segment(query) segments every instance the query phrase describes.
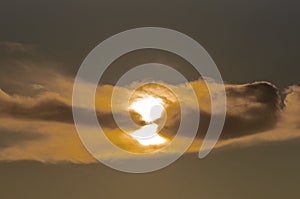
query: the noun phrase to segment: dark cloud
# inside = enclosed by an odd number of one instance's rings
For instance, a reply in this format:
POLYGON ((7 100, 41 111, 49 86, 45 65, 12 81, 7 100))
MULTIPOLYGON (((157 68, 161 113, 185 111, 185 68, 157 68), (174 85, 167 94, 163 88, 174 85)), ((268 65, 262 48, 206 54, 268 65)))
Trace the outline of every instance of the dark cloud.
MULTIPOLYGON (((0 98, 0 102, 2 105, 0 108, 0 117, 7 117, 24 120, 28 120, 49 121, 73 124, 72 106, 64 102, 57 98, 44 97, 38 98, 38 96, 32 100, 26 100, 26 97, 21 98, 21 100, 15 100, 19 98, 15 96, 10 96, 2 91, 0 98), (8 99, 4 97, 7 95, 8 99)), ((106 112, 99 110, 95 112, 101 125, 106 128, 114 129, 118 127, 111 112, 106 112)), ((90 125, 94 125, 89 118, 94 114, 92 110, 87 109, 78 107, 74 107, 81 115, 81 124, 90 125)), ((128 119, 126 113, 121 113, 117 112, 118 117, 121 118, 120 123, 123 127, 128 127, 128 119)))
MULTIPOLYGON (((225 124, 221 138, 234 138, 257 133, 271 129, 276 125, 278 120, 280 109, 281 100, 277 88, 271 84, 266 82, 257 82, 252 84, 240 85, 229 85, 226 87, 227 97, 227 105, 228 109, 225 124)), ((0 100, 3 105, 0 109, 1 111, 0 115, 29 120, 37 120, 54 121, 73 124, 72 110, 72 106, 56 98, 42 98, 30 103, 15 101, 12 97, 8 100, 3 97, 0 100)), ((100 124, 106 128, 114 129, 118 127, 111 112, 105 112, 98 109, 97 114, 100 124)), ((210 113, 201 110, 201 115, 199 131, 198 134, 200 138, 204 136, 210 121, 210 113)), ((176 114, 174 114, 172 119, 168 122, 163 130, 168 135, 174 135, 177 131, 180 117, 176 114)), ((82 123, 91 125, 90 118, 92 111, 82 108, 77 108, 77 110, 81 112, 82 118, 86 118, 82 123)), ((128 127, 129 119, 125 113, 117 112, 117 113, 121 119, 121 125, 124 127, 128 127)), ((191 108, 186 115, 182 116, 187 118, 191 121, 193 120, 188 113, 195 110, 191 108)))
MULTIPOLYGON (((224 127, 221 135, 221 139, 226 139, 240 137, 263 132, 264 131, 272 129, 276 126, 280 118, 281 106, 281 98, 278 89, 270 83, 266 82, 255 82, 250 84, 240 85, 226 85, 227 101, 227 113, 224 127)), ((205 136, 210 121, 211 113, 201 109, 200 110, 201 114, 198 135, 201 138, 205 136)), ((177 132, 180 121, 180 116, 174 114, 172 119, 165 126, 162 130, 166 135, 171 136, 177 132)), ((108 113, 102 113, 102 118, 98 119, 101 124, 110 128, 117 128, 112 115, 109 111, 108 113)), ((192 122, 193 118, 189 116, 192 111, 195 111, 194 107, 188 110, 186 115, 182 115, 192 122)), ((128 119, 124 116, 124 125, 128 119)))
POLYGON ((235 87, 230 87, 226 88, 227 98, 229 106, 225 123, 222 136, 224 138, 229 138, 242 136, 261 132, 267 130, 271 129, 276 126, 277 123, 280 116, 280 112, 281 98, 279 94, 278 89, 273 85, 269 83, 265 82, 255 82, 255 83, 243 85, 235 87))
MULTIPOLYGON (((267 82, 256 82, 251 84, 239 85, 226 85, 227 103, 227 110, 224 128, 221 135, 221 139, 225 139, 239 137, 259 133, 263 131, 270 130, 276 126, 280 116, 281 106, 281 98, 277 88, 273 85, 267 82)), ((200 121, 198 135, 200 137, 204 137, 210 122, 211 113, 200 109, 200 121)), ((180 122, 178 119, 165 128, 169 134, 175 133, 178 127, 174 125, 180 122)), ((184 117, 189 118, 191 122, 193 118, 189 116, 190 112, 196 110, 190 109, 184 117)))
POLYGON ((24 144, 29 141, 35 141, 43 139, 44 139, 48 136, 42 134, 28 131, 24 130, 22 131, 18 131, 11 129, 0 128, 0 149, 11 147, 20 147, 24 144))
POLYGON ((55 121, 62 122, 71 123, 73 122, 72 115, 72 111, 71 107, 64 103, 56 99, 49 99, 41 101, 38 102, 32 105, 28 105, 11 101, 2 102, 0 97, 0 101, 3 106, 1 106, 0 111, 0 115, 3 117, 10 117, 19 119, 30 120, 40 120, 55 121))

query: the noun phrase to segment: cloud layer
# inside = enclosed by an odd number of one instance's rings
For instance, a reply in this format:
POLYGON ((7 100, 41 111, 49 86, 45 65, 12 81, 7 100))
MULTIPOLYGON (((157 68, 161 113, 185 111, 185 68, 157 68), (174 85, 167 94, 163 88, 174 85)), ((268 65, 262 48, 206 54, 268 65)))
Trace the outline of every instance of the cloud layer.
MULTIPOLYGON (((30 159, 48 162, 66 161, 87 163, 95 161, 81 143, 73 123, 71 97, 72 92, 73 78, 63 75, 52 67, 55 63, 33 58, 36 54, 34 47, 16 43, 0 42, 0 51, 6 53, 5 59, 0 61, 2 71, 0 78, 0 160, 13 160, 30 159)), ((300 87, 295 85, 289 87, 281 93, 275 86, 268 82, 256 82, 245 84, 226 84, 227 102, 227 113, 225 125, 219 142, 216 147, 244 146, 273 141, 279 141, 297 138, 300 134, 299 126, 300 120, 298 116, 300 104, 300 87)), ((149 148, 141 146, 133 139, 122 132, 114 121, 110 104, 112 91, 117 88, 120 96, 127 96, 131 91, 133 84, 122 88, 109 85, 100 85, 97 90, 96 99, 96 106, 99 122, 104 129, 106 134, 113 142, 126 149, 141 152, 151 151, 155 147, 149 148)), ((201 120, 197 138, 190 149, 191 153, 198 150, 210 120, 210 96, 204 81, 200 79, 189 83, 194 89, 199 102, 199 106, 191 102, 185 88, 185 84, 172 85, 164 84, 171 90, 176 91, 178 99, 189 107, 189 111, 196 111, 200 106, 201 120)), ((169 96, 164 96, 164 92, 160 92, 153 88, 157 96, 163 98, 168 104, 168 113, 169 119, 162 130, 167 136, 175 136, 180 120, 180 114, 169 96)), ((123 125, 128 125, 127 105, 121 97, 116 108, 117 113, 124 118, 123 125)), ((107 158, 121 158, 116 154, 107 152, 107 158)), ((91 111, 83 107, 76 107, 84 113, 91 111)), ((183 113, 182 117, 189 117, 189 112, 183 113)), ((88 121, 84 121, 86 125, 90 125, 88 121)), ((134 86, 143 82, 136 82, 134 86)), ((176 153, 176 145, 173 152, 176 153)), ((215 84, 216 90, 219 85, 215 84)), ((183 143, 186 138, 182 137, 183 143)))

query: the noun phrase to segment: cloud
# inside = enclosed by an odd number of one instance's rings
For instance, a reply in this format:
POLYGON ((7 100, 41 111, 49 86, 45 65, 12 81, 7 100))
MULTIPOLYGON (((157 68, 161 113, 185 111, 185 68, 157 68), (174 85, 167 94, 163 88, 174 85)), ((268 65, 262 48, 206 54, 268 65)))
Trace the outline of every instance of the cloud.
MULTIPOLYGON (((299 116, 300 106, 300 86, 296 85, 292 85, 285 89, 283 93, 285 96, 283 100, 283 107, 278 111, 277 115, 277 122, 274 127, 267 130, 261 131, 259 133, 245 136, 243 137, 239 137, 226 140, 219 141, 216 148, 233 147, 240 147, 251 146, 264 143, 271 142, 288 141, 286 140, 298 139, 300 136, 300 120, 299 116)), ((201 140, 197 141, 199 143, 194 145, 191 149, 191 151, 197 151, 196 147, 198 147, 201 140)), ((259 110, 257 113, 258 114, 262 113, 259 110)))
MULTIPOLYGON (((266 82, 256 82, 242 85, 225 84, 227 99, 227 109, 225 125, 220 139, 227 139, 259 133, 266 130, 271 129, 276 126, 277 123, 280 116, 281 107, 281 98, 278 89, 270 83, 266 82)), ((198 80, 190 83, 195 91, 199 102, 199 106, 191 102, 189 98, 190 94, 186 92, 185 85, 169 85, 167 86, 178 93, 178 98, 184 103, 188 105, 189 111, 182 116, 189 118, 191 122, 193 119, 190 113, 200 108, 201 113, 200 124, 198 135, 201 139, 205 134, 210 121, 211 113, 210 105, 211 106, 210 96, 204 81, 202 80, 198 80)), ((167 123, 168 131, 176 132, 177 128, 172 126, 180 122, 180 117, 172 119, 172 123, 167 123)), ((223 103, 217 98, 216 98, 217 105, 223 103)), ((218 84, 214 85, 215 89, 218 89, 218 84)))
POLYGON ((23 146, 29 142, 32 141, 38 141, 46 137, 43 135, 31 132, 27 132, 23 130, 18 131, 14 130, 12 131, 9 129, 1 128, 0 131, 0 149, 6 148, 19 146, 23 146))
MULTIPOLYGON (((2 105, 0 116, 2 127, 0 131, 5 139, 0 139, 1 153, 0 159, 7 160, 32 159, 45 162, 67 161, 76 162, 93 162, 95 161, 84 148, 79 139, 72 121, 72 115, 71 111, 70 100, 66 99, 57 91, 57 93, 46 91, 31 97, 16 95, 10 95, 1 90, 0 95, 0 100, 2 105)), ((219 141, 216 147, 242 146, 246 146, 273 141, 287 140, 299 137, 299 120, 297 116, 300 99, 300 88, 297 86, 290 86, 284 93, 286 95, 283 108, 279 105, 281 104, 277 89, 269 83, 263 82, 257 82, 252 84, 238 85, 225 85, 228 92, 228 110, 226 123, 233 123, 233 125, 225 126, 223 134, 229 133, 219 141), (266 122, 269 118, 274 119, 270 123, 266 122), (253 128, 249 127, 253 124, 253 128)), ((145 152, 156 149, 142 147, 133 139, 122 132, 115 123, 111 112, 107 106, 101 106, 97 108, 100 124, 104 126, 106 135, 115 143, 123 149, 139 152, 145 152)), ((201 143, 205 128, 201 126, 199 135, 189 152, 198 151, 201 143)), ((208 125, 210 114, 208 106, 203 108, 201 120, 208 125)), ((98 88, 100 98, 103 93, 109 94, 114 87, 107 85, 98 88)), ((171 134, 176 128, 177 120, 172 120, 164 130, 171 134)), ((107 152, 107 158, 120 158, 118 154, 107 152)), ((197 82, 193 82, 194 85, 203 86, 200 80, 197 82)), ((204 92, 196 94, 205 99, 204 92)), ((190 104, 190 112, 198 107, 196 107, 190 104)), ((124 116, 123 124, 126 125, 128 118, 124 116)), ((109 96, 104 95, 103 99, 110 100, 109 96)), ((123 92, 127 92, 129 88, 123 88, 123 92)), ((173 152, 176 153, 176 146, 173 146, 173 152)), ((124 114, 120 108, 118 114, 124 114)), ((186 138, 182 137, 182 144, 186 138)), ((81 109, 85 112, 90 110, 81 109)), ((87 126, 90 121, 86 121, 87 126)))
MULTIPOLYGON (((78 136, 73 122, 72 111, 72 97, 73 77, 66 76, 59 72, 56 63, 37 56, 37 52, 33 46, 7 42, 0 42, 0 51, 6 54, 0 62, 2 71, 0 77, 0 160, 16 160, 31 159, 46 162, 68 161, 89 163, 96 161, 85 149, 78 136)), ((255 82, 246 84, 225 84, 227 96, 227 114, 224 128, 220 139, 216 147, 227 147, 246 146, 269 142, 293 139, 300 137, 300 120, 298 116, 300 109, 300 86, 295 85, 289 87, 281 94, 275 86, 268 82, 255 82)), ((170 85, 159 82, 177 94, 177 98, 188 107, 188 111, 180 114, 176 99, 161 88, 154 86, 140 92, 150 92, 154 95, 163 98, 167 105, 168 118, 162 131, 167 138, 172 138, 176 133, 179 125, 180 115, 193 120, 189 115, 200 108, 201 115, 199 131, 196 139, 189 152, 197 152, 210 122, 211 110, 210 96, 205 83, 202 79, 190 82, 198 99, 199 105, 191 101, 185 84, 170 85)), ((158 147, 143 147, 135 140, 121 131, 114 119, 110 102, 112 93, 115 89, 119 90, 115 106, 116 115, 121 119, 120 123, 127 129, 133 130, 137 127, 130 124, 130 118, 127 111, 129 101, 123 100, 130 97, 132 93, 132 88, 140 85, 144 82, 136 82, 125 87, 117 87, 110 85, 98 85, 95 105, 99 122, 103 128, 108 138, 119 146, 124 149, 143 153, 155 150, 158 147)), ((81 111, 83 115, 91 113, 90 107, 74 107, 81 111)), ((120 158, 119 154, 107 151, 106 158, 120 158)), ((216 96, 217 106, 223 106, 222 102, 216 96)), ((88 119, 83 121, 83 125, 92 125, 88 119)), ((219 84, 211 82, 215 89, 219 89, 219 84)), ((173 146, 172 153, 177 153, 177 146, 173 146)), ((139 123, 139 115, 135 115, 134 119, 139 123)), ((181 143, 185 143, 185 137, 181 137, 181 143)), ((105 140, 98 140, 100 145, 105 140)), ((86 96, 81 96, 84 101, 86 96)))
POLYGON ((66 104, 62 99, 61 101, 59 96, 52 95, 51 93, 44 93, 43 95, 35 96, 34 98, 28 97, 15 96, 11 96, 6 93, 0 89, 0 103, 4 106, 1 106, 0 111, 0 117, 8 117, 27 120, 46 120, 63 122, 72 123, 73 121, 72 117, 71 106, 66 104))
POLYGON ((273 85, 267 82, 257 82, 243 85, 227 85, 226 90, 228 103, 227 104, 227 116, 222 136, 223 138, 227 138, 238 137, 258 133, 265 130, 272 129, 277 124, 280 112, 281 98, 278 89, 273 85))

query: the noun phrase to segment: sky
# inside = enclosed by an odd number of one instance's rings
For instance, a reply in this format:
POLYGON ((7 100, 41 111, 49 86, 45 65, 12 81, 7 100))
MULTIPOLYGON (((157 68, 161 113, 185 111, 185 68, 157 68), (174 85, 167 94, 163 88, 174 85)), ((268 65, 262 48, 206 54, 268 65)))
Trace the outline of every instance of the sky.
MULTIPOLYGON (((297 198, 300 194, 297 188, 300 179, 299 170, 300 162, 296 153, 300 148, 299 114, 300 109, 299 48, 300 40, 299 3, 295 1, 247 1, 158 1, 40 1, 30 0, 25 2, 13 1, 1 1, 0 12, 0 173, 1 195, 5 198, 97 198, 101 197, 112 198, 118 197, 131 198, 197 198, 260 198, 265 199, 284 198, 297 198), (155 96, 163 98, 166 105, 168 117, 162 130, 166 138, 171 139, 178 128, 179 116, 187 118, 200 108, 201 114, 200 126, 195 141, 186 153, 176 162, 161 170, 145 174, 127 174, 105 167, 89 154, 78 137, 72 117, 72 89, 75 76, 83 60, 94 47, 110 36, 128 29, 147 26, 164 27, 179 31, 193 38, 203 46, 214 60, 224 80, 227 98, 227 114, 224 128, 219 141, 211 153, 205 159, 198 159, 197 154, 208 126, 211 114, 211 105, 209 93, 203 80, 186 60, 168 52, 150 49, 132 52, 122 56, 110 65, 99 82, 95 99, 98 119, 109 139, 123 149, 134 152, 145 153, 157 150, 157 147, 142 146, 131 137, 124 134, 114 121, 110 104, 112 91, 117 88, 120 96, 129 96, 133 86, 142 85, 143 81, 123 86, 114 86, 123 73, 137 65, 150 62, 156 62, 168 65, 185 75, 195 92, 199 105, 192 103, 183 83, 163 84, 178 93, 177 97, 188 107, 187 112, 178 114, 178 105, 175 98, 161 87, 152 87, 155 96)), ((124 99, 120 98, 115 112, 123 119, 127 106, 124 99)), ((120 162, 127 158, 120 154, 107 151, 105 158, 120 162)), ((141 123, 140 115, 133 115, 134 122, 141 123)), ((175 146, 168 153, 177 154, 179 146, 175 146)), ((122 124, 128 129, 132 128, 125 119, 122 124)), ((84 121, 84 125, 91 125, 89 121, 84 121)))

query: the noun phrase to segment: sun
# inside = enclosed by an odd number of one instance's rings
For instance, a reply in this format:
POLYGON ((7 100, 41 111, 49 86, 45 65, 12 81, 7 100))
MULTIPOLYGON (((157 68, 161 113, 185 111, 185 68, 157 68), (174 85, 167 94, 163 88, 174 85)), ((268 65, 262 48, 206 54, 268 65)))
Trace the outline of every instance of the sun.
POLYGON ((144 146, 155 145, 159 145, 165 143, 167 140, 158 134, 158 124, 155 123, 155 120, 159 119, 161 117, 164 110, 164 103, 162 99, 157 97, 154 97, 150 95, 144 95, 144 96, 140 98, 135 101, 129 106, 129 110, 133 110, 134 111, 141 115, 141 119, 147 124, 130 134, 131 136, 137 140, 140 144, 144 146))
POLYGON ((162 113, 164 108, 163 105, 163 101, 161 98, 157 98, 150 95, 146 95, 132 103, 129 107, 129 110, 133 110, 141 115, 142 117, 141 119, 147 123, 151 123, 152 122, 160 117, 162 113))

